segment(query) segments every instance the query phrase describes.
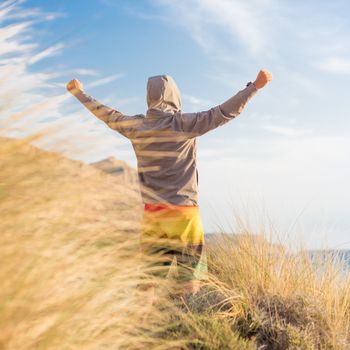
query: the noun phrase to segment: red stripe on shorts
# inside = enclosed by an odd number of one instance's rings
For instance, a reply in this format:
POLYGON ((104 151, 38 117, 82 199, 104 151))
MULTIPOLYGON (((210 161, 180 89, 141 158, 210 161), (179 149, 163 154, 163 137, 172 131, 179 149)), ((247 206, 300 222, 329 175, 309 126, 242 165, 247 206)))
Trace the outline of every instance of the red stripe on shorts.
POLYGON ((144 210, 152 212, 154 212, 167 209, 176 209, 189 208, 193 208, 198 206, 194 205, 190 205, 184 206, 176 205, 161 203, 145 203, 144 208, 144 210))

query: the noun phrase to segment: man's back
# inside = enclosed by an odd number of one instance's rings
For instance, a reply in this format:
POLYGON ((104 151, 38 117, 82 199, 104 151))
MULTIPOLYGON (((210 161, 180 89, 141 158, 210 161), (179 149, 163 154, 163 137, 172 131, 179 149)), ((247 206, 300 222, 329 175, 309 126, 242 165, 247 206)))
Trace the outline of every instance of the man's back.
POLYGON ((141 186, 141 192, 145 203, 170 203, 176 205, 197 205, 198 201, 198 181, 196 163, 196 137, 189 137, 180 130, 177 130, 176 116, 168 116, 161 118, 149 118, 145 117, 131 140, 137 159, 139 179, 141 186))

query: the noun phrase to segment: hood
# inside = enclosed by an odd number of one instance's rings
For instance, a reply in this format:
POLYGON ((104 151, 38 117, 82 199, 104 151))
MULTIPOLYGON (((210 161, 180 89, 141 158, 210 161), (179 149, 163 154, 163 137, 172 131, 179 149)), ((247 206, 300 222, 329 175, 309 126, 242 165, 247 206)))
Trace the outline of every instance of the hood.
POLYGON ((173 78, 167 75, 160 75, 148 78, 147 89, 147 101, 148 107, 147 116, 164 116, 175 113, 181 110, 181 97, 180 92, 173 78))

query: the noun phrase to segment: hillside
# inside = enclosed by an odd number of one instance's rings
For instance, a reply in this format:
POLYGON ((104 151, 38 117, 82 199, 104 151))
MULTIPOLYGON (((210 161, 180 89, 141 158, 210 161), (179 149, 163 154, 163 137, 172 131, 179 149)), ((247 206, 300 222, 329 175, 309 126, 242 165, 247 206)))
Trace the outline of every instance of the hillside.
MULTIPOLYGON (((133 209, 141 205, 136 178, 136 171, 123 162, 118 163, 118 172, 124 176, 116 179, 104 166, 105 161, 89 165, 79 161, 69 159, 57 153, 45 151, 36 147, 25 141, 0 137, 1 153, 1 167, 2 171, 0 176, 4 179, 8 175, 7 181, 16 185, 16 192, 21 196, 25 196, 26 192, 20 191, 28 189, 31 184, 34 191, 34 185, 38 185, 37 191, 42 194, 46 193, 46 197, 50 199, 45 208, 39 208, 47 211, 49 206, 64 205, 64 198, 73 197, 77 204, 75 208, 76 211, 94 209, 98 211, 104 210, 109 215, 109 210, 113 209, 116 219, 120 219, 121 211, 115 210, 124 208, 126 198, 128 202, 128 208, 133 209), (104 203, 106 207, 96 208, 89 196, 97 195, 99 199, 105 198, 104 203), (106 199, 113 198, 110 203, 106 199), (76 193, 70 191, 73 187, 76 193)), ((8 191, 2 205, 14 190, 6 186, 8 191)), ((36 197, 31 194, 24 201, 30 203, 36 197)), ((132 217, 138 216, 133 213, 132 217)))
POLYGON ((118 182, 130 187, 131 186, 137 186, 138 181, 137 174, 136 170, 128 165, 126 162, 117 159, 113 157, 109 157, 97 162, 91 163, 89 164, 107 173, 116 177, 118 182))
MULTIPOLYGON (((124 324, 125 310, 123 305, 114 301, 123 299, 128 288, 121 288, 123 276, 133 270, 136 277, 135 260, 126 258, 138 254, 138 244, 139 221, 142 210, 139 193, 132 182, 128 187, 116 180, 114 176, 96 168, 32 146, 29 141, 0 138, 0 267, 0 278, 2 285, 0 292, 0 349, 62 349, 61 339, 72 346, 76 341, 85 343, 84 349, 96 349, 98 336, 88 346, 86 341, 94 333, 105 332, 103 343, 117 344, 114 337, 118 337, 118 331, 108 332, 108 319, 114 326, 124 324), (71 330, 79 327, 79 338, 71 330), (92 322, 96 315, 100 321, 92 322)), ((120 326, 120 332, 126 331, 120 326)), ((134 283, 131 277, 129 283, 134 283)))

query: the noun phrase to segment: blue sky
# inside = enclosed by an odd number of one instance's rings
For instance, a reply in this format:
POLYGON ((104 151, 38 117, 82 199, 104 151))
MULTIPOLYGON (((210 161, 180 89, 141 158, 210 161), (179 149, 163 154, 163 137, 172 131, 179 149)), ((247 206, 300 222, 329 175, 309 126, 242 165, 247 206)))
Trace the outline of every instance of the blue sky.
POLYGON ((59 124, 59 129, 44 146, 54 148, 72 158, 90 162, 112 155, 135 165, 133 151, 127 140, 110 130, 86 111, 64 91, 64 82, 76 77, 85 84, 87 93, 127 114, 145 113, 145 89, 147 77, 164 73, 173 75, 183 95, 183 111, 205 110, 224 101, 254 79, 260 68, 267 68, 273 73, 274 81, 257 95, 237 119, 199 139, 198 161, 200 184, 200 206, 206 232, 219 228, 228 229, 233 225, 233 212, 238 211, 256 231, 263 220, 271 220, 284 241, 296 243, 302 239, 309 248, 326 247, 350 248, 350 187, 348 183, 350 147, 349 132, 350 23, 347 15, 350 11, 349 1, 205 0, 167 0, 123 1, 119 0, 29 1, 5 1, 0 7, 0 41, 3 57, 0 74, 12 69, 11 89, 20 96, 6 113, 29 109, 31 105, 45 104, 20 124, 24 133, 59 124))

